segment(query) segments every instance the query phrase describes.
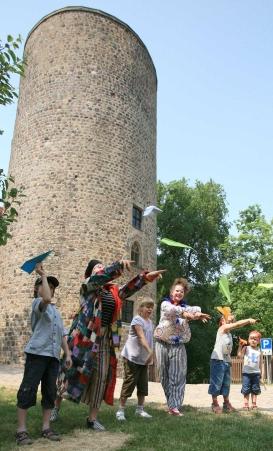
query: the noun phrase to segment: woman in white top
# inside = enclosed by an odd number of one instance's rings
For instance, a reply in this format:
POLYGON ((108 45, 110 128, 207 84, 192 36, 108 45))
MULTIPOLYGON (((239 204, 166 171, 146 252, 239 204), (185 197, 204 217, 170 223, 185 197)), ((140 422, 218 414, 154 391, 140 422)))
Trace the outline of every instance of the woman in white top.
POLYGON ((183 278, 177 278, 172 285, 170 291, 170 296, 164 299, 161 305, 161 313, 159 323, 155 330, 154 336, 156 340, 155 347, 156 356, 160 379, 165 395, 168 407, 168 412, 170 415, 181 416, 184 414, 180 411, 183 402, 186 382, 187 368, 187 357, 185 345, 191 338, 191 332, 188 324, 189 320, 200 320, 205 322, 211 317, 201 312, 200 306, 189 306, 183 297, 190 291, 190 286, 187 280, 183 278))

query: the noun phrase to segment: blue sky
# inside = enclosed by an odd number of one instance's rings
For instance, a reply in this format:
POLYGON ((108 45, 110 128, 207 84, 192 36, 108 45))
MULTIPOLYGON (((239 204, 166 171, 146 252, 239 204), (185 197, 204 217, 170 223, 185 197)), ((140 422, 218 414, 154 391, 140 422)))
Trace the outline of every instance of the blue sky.
MULTIPOLYGON (((222 185, 226 193, 231 220, 237 219, 239 211, 255 203, 259 204, 268 221, 273 218, 272 187, 273 152, 273 2, 269 0, 170 0, 166 2, 158 0, 96 0, 92 1, 38 0, 15 0, 1 4, 1 40, 8 34, 16 36, 20 33, 24 40, 34 24, 51 11, 69 5, 81 5, 103 10, 126 22, 142 39, 150 52, 157 71, 158 81, 158 109, 157 142, 158 178, 164 182, 186 177, 192 185, 196 179, 206 182, 211 178, 222 185)), ((0 139, 0 166, 7 170, 16 109, 15 105, 0 109, 0 127, 6 131, 0 139)))

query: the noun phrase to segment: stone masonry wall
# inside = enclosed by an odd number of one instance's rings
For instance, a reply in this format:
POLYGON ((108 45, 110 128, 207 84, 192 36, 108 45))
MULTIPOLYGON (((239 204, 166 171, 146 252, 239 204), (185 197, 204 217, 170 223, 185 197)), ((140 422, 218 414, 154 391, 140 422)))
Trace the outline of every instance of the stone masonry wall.
MULTIPOLYGON (((42 19, 29 35, 25 48, 27 64, 25 74, 21 81, 9 172, 15 177, 17 186, 23 183, 25 196, 19 209, 18 222, 12 226, 12 239, 0 251, 0 362, 20 362, 23 356, 23 349, 30 333, 29 317, 35 276, 24 273, 19 268, 25 260, 50 249, 55 250, 45 263, 46 270, 60 279, 60 286, 56 291, 56 300, 67 326, 70 322, 71 313, 77 308, 79 288, 86 265, 91 258, 98 258, 108 263, 121 258, 129 258, 132 243, 137 240, 141 249, 142 268, 156 269, 156 219, 144 218, 141 232, 132 226, 132 205, 142 208, 156 202, 156 94, 157 84, 155 70, 150 56, 141 40, 127 25, 106 14, 92 9, 74 7, 57 11, 42 19)), ((140 293, 155 296, 155 282, 140 293)), ((125 274, 123 280, 127 280, 134 275, 125 274)))

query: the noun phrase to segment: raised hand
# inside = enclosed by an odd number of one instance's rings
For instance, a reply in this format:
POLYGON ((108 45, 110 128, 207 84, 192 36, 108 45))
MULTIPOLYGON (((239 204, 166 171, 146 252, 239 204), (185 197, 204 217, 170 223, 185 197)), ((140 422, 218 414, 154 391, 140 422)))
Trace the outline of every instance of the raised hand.
POLYGON ((211 316, 208 314, 201 312, 196 312, 193 319, 196 320, 200 320, 204 323, 209 322, 207 321, 211 319, 211 316))
POLYGON ((123 259, 120 261, 123 265, 123 269, 125 270, 125 269, 129 271, 131 271, 131 264, 135 262, 132 260, 127 260, 123 259))
POLYGON ((248 342, 246 341, 248 340, 242 339, 240 336, 239 339, 239 345, 242 346, 246 346, 248 342))
POLYGON ((41 276, 45 275, 45 272, 43 268, 42 263, 37 263, 35 269, 36 273, 41 276))
POLYGON ((162 274, 166 272, 167 270, 163 269, 165 270, 159 270, 150 272, 145 274, 145 279, 150 282, 151 282, 157 279, 161 279, 162 278, 162 274))

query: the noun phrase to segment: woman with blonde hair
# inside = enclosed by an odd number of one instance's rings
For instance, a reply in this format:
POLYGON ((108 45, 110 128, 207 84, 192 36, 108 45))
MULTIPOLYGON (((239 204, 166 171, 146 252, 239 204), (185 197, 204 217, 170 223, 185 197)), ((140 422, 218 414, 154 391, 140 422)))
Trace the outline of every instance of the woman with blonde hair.
POLYGON ((168 414, 176 416, 182 416, 183 414, 180 410, 183 402, 186 382, 187 366, 187 356, 185 347, 185 343, 189 342, 191 335, 189 324, 189 320, 200 320, 206 323, 210 316, 201 312, 201 308, 197 306, 189 306, 186 302, 184 296, 190 292, 190 283, 184 278, 176 278, 173 283, 170 290, 170 295, 161 302, 161 313, 159 323, 155 330, 154 336, 156 340, 155 348, 160 380, 166 397, 168 408, 168 414))

